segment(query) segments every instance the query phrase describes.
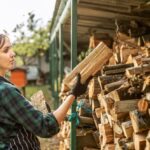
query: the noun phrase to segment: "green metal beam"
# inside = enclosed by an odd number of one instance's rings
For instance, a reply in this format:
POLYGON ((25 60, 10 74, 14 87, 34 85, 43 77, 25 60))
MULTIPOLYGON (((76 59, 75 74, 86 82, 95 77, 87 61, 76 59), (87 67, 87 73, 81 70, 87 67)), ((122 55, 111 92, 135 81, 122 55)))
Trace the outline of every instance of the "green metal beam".
POLYGON ((56 26, 63 11, 65 7, 68 0, 61 0, 60 2, 56 3, 58 2, 56 0, 56 2, 55 6, 56 4, 53 15, 52 24, 50 25, 52 25, 50 29, 51 32, 53 32, 53 30, 54 30, 56 26), (58 5, 58 3, 59 3, 59 7, 57 10, 56 8, 58 5))
POLYGON ((55 28, 54 29, 51 34, 50 43, 53 41, 56 36, 57 33, 61 24, 63 24, 70 15, 70 6, 71 0, 68 0, 62 13, 55 28))
POLYGON ((51 63, 50 61, 51 65, 51 84, 52 98, 54 95, 54 79, 53 81, 54 77, 54 55, 53 55, 55 47, 54 41, 50 44, 52 44, 50 53, 51 57, 51 63))
POLYGON ((52 51, 51 53, 52 49, 52 44, 51 42, 49 49, 49 81, 50 87, 52 90, 52 51))
MULTIPOLYGON (((77 0, 71 0, 71 67, 72 69, 76 66, 77 62, 77 0)), ((71 126, 71 150, 76 150, 76 119, 74 119, 73 121, 72 119, 71 126)), ((76 113, 76 106, 77 104, 76 99, 73 103, 71 110, 72 115, 74 113, 76 113)))
POLYGON ((58 106, 58 94, 59 90, 58 87, 58 50, 57 41, 57 37, 55 37, 54 42, 54 50, 53 55, 54 59, 52 60, 54 61, 53 64, 54 71, 53 69, 54 73, 53 79, 54 81, 54 108, 56 109, 58 106))
POLYGON ((60 61, 59 66, 60 79, 60 83, 62 83, 64 72, 64 66, 63 53, 63 44, 64 40, 63 37, 64 39, 63 34, 63 26, 61 23, 59 31, 59 63, 60 61))

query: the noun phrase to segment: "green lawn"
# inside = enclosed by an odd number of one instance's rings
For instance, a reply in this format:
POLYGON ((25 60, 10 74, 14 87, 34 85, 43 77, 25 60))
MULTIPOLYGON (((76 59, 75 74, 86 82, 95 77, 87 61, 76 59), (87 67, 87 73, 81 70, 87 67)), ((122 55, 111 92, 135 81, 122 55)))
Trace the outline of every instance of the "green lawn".
POLYGON ((48 104, 50 104, 51 109, 53 106, 51 99, 51 92, 48 85, 27 85, 25 89, 25 94, 26 92, 25 97, 28 98, 30 101, 30 97, 35 93, 40 90, 42 90, 44 94, 46 101, 47 99, 48 104))
POLYGON ((26 92, 26 96, 28 99, 35 93, 40 90, 42 90, 44 94, 44 95, 47 100, 51 98, 51 93, 49 89, 48 85, 30 85, 26 86, 26 90, 25 88, 26 92))
POLYGON ((51 92, 48 85, 27 85, 25 89, 25 97, 30 100, 30 97, 35 93, 40 90, 42 90, 44 94, 45 98, 49 105, 50 105, 51 109, 52 110, 56 109, 59 104, 58 105, 56 100, 55 102, 56 99, 53 99, 52 101, 51 92))

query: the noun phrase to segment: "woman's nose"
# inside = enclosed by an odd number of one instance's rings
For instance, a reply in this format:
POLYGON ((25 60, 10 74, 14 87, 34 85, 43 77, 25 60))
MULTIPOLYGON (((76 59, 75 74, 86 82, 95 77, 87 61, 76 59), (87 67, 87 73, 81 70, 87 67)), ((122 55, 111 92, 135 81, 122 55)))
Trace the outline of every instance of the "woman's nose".
POLYGON ((12 49, 11 51, 11 57, 15 57, 16 54, 15 53, 12 49))

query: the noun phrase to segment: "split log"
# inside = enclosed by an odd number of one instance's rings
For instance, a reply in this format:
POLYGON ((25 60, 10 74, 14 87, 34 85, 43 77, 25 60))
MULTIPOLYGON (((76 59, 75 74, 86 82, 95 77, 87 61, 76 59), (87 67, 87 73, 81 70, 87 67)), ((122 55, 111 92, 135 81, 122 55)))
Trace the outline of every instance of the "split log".
POLYGON ((122 47, 120 49, 120 58, 122 63, 125 63, 126 62, 129 55, 131 54, 133 56, 139 55, 138 54, 139 49, 137 48, 127 48, 122 45, 122 47))
POLYGON ((116 63, 120 63, 121 62, 120 59, 119 52, 119 48, 118 45, 116 49, 118 49, 114 52, 113 53, 114 58, 116 62, 116 63))
POLYGON ((115 144, 106 144, 103 150, 115 150, 115 144))
POLYGON ((125 81, 126 80, 122 80, 118 81, 108 84, 105 85, 104 88, 107 92, 110 92, 120 87, 125 81))
POLYGON ((120 143, 117 143, 116 148, 115 146, 116 150, 126 150, 124 149, 131 150, 135 150, 134 143, 132 142, 124 142, 120 143))
POLYGON ((79 126, 82 127, 87 126, 94 127, 94 122, 93 118, 89 117, 87 117, 79 116, 79 126))
POLYGON ((113 143, 114 139, 113 134, 113 130, 110 126, 109 124, 102 124, 101 127, 101 131, 99 132, 102 132, 102 143, 101 143, 103 146, 109 143, 113 143))
POLYGON ((109 70, 104 72, 105 75, 113 75, 120 74, 124 74, 126 69, 122 68, 118 68, 120 69, 109 70))
POLYGON ((100 108, 96 108, 95 111, 96 117, 99 118, 101 117, 101 114, 105 112, 105 109, 102 107, 98 107, 100 108))
POLYGON ((66 121, 64 121, 61 125, 61 132, 60 133, 63 138, 67 138, 70 137, 70 123, 66 121))
POLYGON ((93 77, 92 81, 90 82, 89 89, 89 93, 88 91, 89 95, 89 98, 93 99, 97 99, 97 94, 99 94, 101 90, 100 87, 98 80, 98 78, 97 77, 93 77))
POLYGON ((80 73, 81 75, 81 83, 83 83, 92 75, 94 76, 97 72, 97 71, 101 70, 102 66, 107 62, 112 55, 112 51, 102 42, 100 42, 96 48, 79 64, 75 67, 69 75, 65 78, 63 82, 70 88, 71 88, 75 81, 75 75, 76 77, 77 73, 80 73))
POLYGON ((94 37, 94 35, 92 35, 91 37, 90 35, 90 38, 89 42, 90 40, 89 45, 89 49, 91 49, 95 48, 94 37))
POLYGON ((132 62, 131 64, 122 64, 112 65, 108 65, 103 68, 104 73, 106 71, 120 69, 125 68, 123 69, 129 68, 134 66, 132 62))
POLYGON ((144 64, 144 65, 136 67, 134 67, 126 69, 126 75, 129 79, 130 78, 134 75, 138 75, 148 73, 146 72, 150 72, 150 64, 144 64))
POLYGON ((142 58, 141 60, 143 64, 150 64, 150 58, 149 57, 147 58, 142 58))
POLYGON ((114 100, 110 97, 106 95, 104 96, 102 96, 102 94, 100 98, 100 94, 99 97, 101 101, 101 106, 105 108, 105 112, 109 112, 109 110, 111 110, 113 108, 114 104, 114 100))
POLYGON ((124 134, 126 138, 132 138, 133 133, 133 129, 131 121, 127 121, 125 122, 124 122, 121 124, 124 134))
POLYGON ((117 62, 114 55, 109 59, 109 65, 116 65, 117 63, 117 62))
POLYGON ((119 64, 115 65, 105 66, 103 70, 104 72, 104 74, 109 75, 120 74, 124 74, 127 68, 133 67, 133 64, 119 64))
POLYGON ((132 92, 134 93, 129 93, 129 86, 128 82, 125 82, 121 87, 115 90, 110 92, 110 93, 107 94, 107 96, 111 98, 115 101, 120 101, 132 99, 141 99, 141 91, 140 93, 136 93, 132 92))
POLYGON ((97 145, 94 139, 93 134, 92 132, 87 132, 86 134, 82 135, 76 137, 77 144, 76 148, 78 149, 76 150, 83 150, 84 147, 88 147, 97 148, 97 145))
POLYGON ((107 148, 109 148, 114 147, 111 145, 115 145, 113 143, 113 135, 111 134, 113 134, 111 129, 113 128, 110 128, 109 124, 104 124, 106 125, 102 124, 99 124, 99 131, 100 137, 99 135, 100 146, 101 148, 99 149, 105 149, 106 148, 106 150, 107 150, 107 148), (106 130, 107 133, 105 133, 105 129, 107 129, 107 126, 109 130, 106 130), (107 143, 112 143, 110 144, 105 144, 107 143), (104 136, 107 135, 107 137, 104 136))
POLYGON ((148 92, 144 95, 146 95, 146 98, 149 102, 150 100, 150 92, 148 92))
POLYGON ((101 118, 101 124, 109 124, 108 117, 106 113, 102 114, 100 120, 101 118))
POLYGON ((97 131, 92 132, 93 136, 94 139, 98 148, 100 148, 99 133, 98 129, 97 131))
POLYGON ((148 76, 144 78, 144 81, 142 91, 146 92, 146 93, 150 92, 150 76, 148 76))
POLYGON ((146 133, 141 133, 143 134, 134 134, 133 137, 134 144, 135 148, 135 150, 144 150, 146 146, 146 133))
POLYGON ((114 139, 117 138, 118 139, 119 138, 120 139, 124 137, 123 131, 121 125, 118 123, 114 123, 113 126, 114 135, 114 139))
POLYGON ((107 84, 118 81, 124 76, 121 75, 111 75, 107 76, 100 76, 98 77, 98 81, 100 85, 101 91, 104 90, 104 86, 107 84))
POLYGON ((50 107, 47 101, 46 100, 42 90, 39 90, 39 91, 33 94, 30 99, 31 99, 31 102, 33 106, 42 112, 44 113, 42 114, 46 114, 51 111, 50 107))
POLYGON ((67 86, 63 83, 62 82, 61 89, 61 95, 65 94, 65 91, 66 93, 69 89, 68 86, 67 86))
POLYGON ((64 141, 60 141, 59 144, 59 150, 67 150, 65 148, 64 141))
POLYGON ((134 43, 134 39, 124 33, 123 33, 119 31, 119 33, 118 31, 116 35, 120 42, 121 41, 128 41, 132 42, 133 41, 134 43))
POLYGON ((101 106, 104 107, 105 111, 106 114, 110 125, 112 128, 112 120, 111 122, 112 119, 110 115, 110 110, 112 109, 114 102, 111 98, 104 96, 102 97, 101 98, 101 106))
POLYGON ((98 100, 96 99, 94 100, 92 100, 92 111, 95 111, 96 108, 100 107, 100 104, 98 100))
POLYGON ((148 109, 148 113, 150 116, 150 109, 148 109))
POLYGON ((134 65, 134 67, 136 67, 142 64, 142 56, 140 55, 138 55, 134 57, 131 55, 129 55, 128 60, 127 58, 126 64, 133 63, 134 65))
POLYGON ((78 103, 77 107, 79 112, 79 116, 90 117, 92 117, 92 111, 91 106, 88 99, 83 99, 79 102, 78 103))
POLYGON ((98 97, 101 103, 101 106, 104 107, 106 114, 108 120, 110 124, 110 126, 112 126, 112 122, 111 120, 117 121, 118 120, 123 119, 129 114, 127 113, 118 113, 116 114, 113 108, 114 108, 114 98, 117 102, 117 100, 119 101, 119 98, 118 99, 116 98, 118 97, 120 96, 116 95, 118 96, 116 97, 115 92, 117 91, 113 91, 113 94, 111 91, 111 96, 109 92, 108 94, 104 96, 103 97, 100 93, 98 97))
POLYGON ((135 100, 130 100, 118 101, 114 103, 114 109, 115 113, 127 112, 132 111, 136 109, 137 109, 138 99, 133 99, 135 100))
POLYGON ((100 40, 99 39, 94 36, 96 35, 91 35, 93 36, 90 36, 89 49, 94 49, 100 42, 100 40))
POLYGON ((69 150, 70 148, 70 138, 65 138, 67 139, 64 139, 65 150, 69 150))
POLYGON ((95 125, 98 130, 98 124, 100 124, 100 119, 98 118, 97 117, 94 111, 92 114, 95 125))
POLYGON ((133 59, 132 55, 129 55, 127 59, 126 64, 130 64, 133 63, 133 59))
POLYGON ((143 47, 141 48, 142 54, 143 56, 150 57, 150 51, 148 47, 143 47))
POLYGON ((138 101, 138 110, 143 113, 147 113, 148 111, 149 106, 149 102, 145 99, 142 99, 138 101))
POLYGON ((104 133, 103 132, 102 127, 102 123, 101 123, 99 124, 98 125, 99 136, 99 140, 101 144, 101 138, 104 133))
POLYGON ((142 57, 143 56, 139 55, 135 57, 134 56, 133 61, 134 67, 140 66, 142 63, 142 57))
POLYGON ((133 142, 129 142, 125 143, 125 144, 128 150, 135 150, 135 147, 133 142))
POLYGON ((99 150, 99 148, 92 148, 84 147, 83 150, 99 150))
POLYGON ((120 113, 115 113, 113 108, 112 110, 110 110, 111 119, 116 122, 118 121, 122 121, 121 122, 126 120, 128 117, 129 113, 128 112, 120 113))
POLYGON ((137 110, 132 111, 130 112, 130 116, 133 127, 135 133, 141 133, 143 131, 150 129, 150 119, 148 114, 143 114, 137 110))
POLYGON ((144 150, 150 150, 150 129, 149 131, 146 138, 146 149, 144 150))

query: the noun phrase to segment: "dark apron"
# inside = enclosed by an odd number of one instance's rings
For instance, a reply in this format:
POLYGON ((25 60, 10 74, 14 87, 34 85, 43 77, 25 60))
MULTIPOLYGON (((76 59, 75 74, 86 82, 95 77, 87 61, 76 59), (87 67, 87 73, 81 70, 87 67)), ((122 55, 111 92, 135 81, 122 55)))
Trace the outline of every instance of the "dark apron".
MULTIPOLYGON (((10 140, 10 144, 9 145, 8 150, 40 150, 40 144, 36 136, 32 133, 27 130, 20 125, 18 127, 18 132, 16 136, 15 138, 14 136, 14 138, 10 140)), ((11 84, 13 84, 4 78, 0 76, 0 82, 7 82, 11 84)))
POLYGON ((28 131, 24 128, 21 129, 20 128, 16 137, 10 141, 10 144, 8 150, 40 150, 40 145, 39 141, 35 135, 28 131))

